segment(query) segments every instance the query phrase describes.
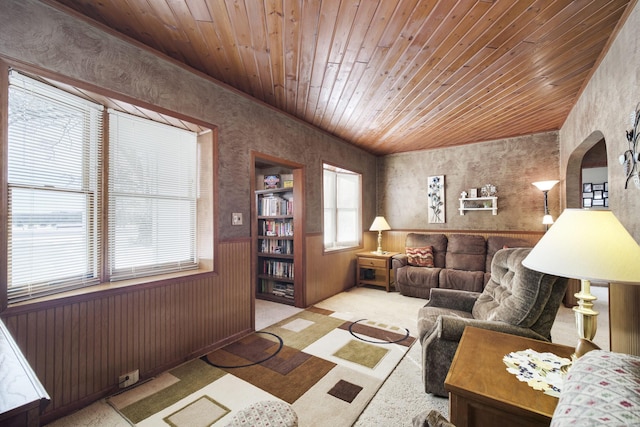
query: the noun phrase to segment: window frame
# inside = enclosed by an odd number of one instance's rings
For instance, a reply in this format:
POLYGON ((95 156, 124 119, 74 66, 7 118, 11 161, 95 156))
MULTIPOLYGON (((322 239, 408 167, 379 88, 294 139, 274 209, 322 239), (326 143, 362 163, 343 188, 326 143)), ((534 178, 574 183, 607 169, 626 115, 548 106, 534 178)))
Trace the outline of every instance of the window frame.
MULTIPOLYGON (((0 253, 0 277, 6 285, 0 286, 0 313, 13 305, 29 304, 91 292, 95 292, 135 285, 150 285, 164 283, 168 280, 175 281, 184 277, 216 273, 217 260, 214 256, 218 233, 216 219, 218 195, 214 185, 218 179, 218 130, 216 125, 136 99, 115 94, 107 89, 88 84, 39 68, 15 63, 0 57, 0 103, 3 107, 0 116, 0 160, 3 166, 0 176, 0 217, 5 218, 0 223, 0 242, 4 246, 0 253), (75 95, 85 93, 87 98, 104 106, 104 112, 115 105, 123 107, 121 111, 128 112, 127 107, 138 111, 142 116, 162 123, 199 129, 197 140, 198 199, 196 216, 198 223, 195 237, 198 256, 198 268, 194 270, 149 276, 115 282, 109 282, 107 258, 108 248, 106 216, 108 212, 108 173, 106 162, 103 162, 101 187, 102 191, 102 218, 101 233, 103 237, 99 249, 101 253, 98 284, 78 288, 45 293, 23 301, 8 301, 8 247, 10 235, 8 228, 8 127, 9 72, 13 70, 51 82, 56 86, 75 95)), ((108 137, 104 134, 105 142, 102 154, 102 159, 108 159, 108 137)), ((108 118, 104 126, 108 128, 108 118)))
MULTIPOLYGON (((322 219, 323 239, 323 253, 331 253, 346 250, 351 250, 362 246, 363 233, 362 232, 362 225, 363 221, 362 217, 363 205, 362 201, 363 195, 363 178, 362 173, 336 165, 326 161, 322 161, 322 210, 321 215, 322 219), (338 208, 334 208, 334 221, 335 227, 333 239, 331 247, 327 247, 326 240, 327 225, 325 219, 326 204, 325 187, 325 172, 326 170, 336 173, 342 172, 346 175, 354 175, 358 177, 358 198, 356 212, 357 223, 355 227, 356 229, 356 240, 344 245, 338 245, 336 240, 339 227, 337 218, 338 208)), ((334 193, 337 199, 337 189, 334 193)), ((336 204, 334 200, 334 205, 336 204)))

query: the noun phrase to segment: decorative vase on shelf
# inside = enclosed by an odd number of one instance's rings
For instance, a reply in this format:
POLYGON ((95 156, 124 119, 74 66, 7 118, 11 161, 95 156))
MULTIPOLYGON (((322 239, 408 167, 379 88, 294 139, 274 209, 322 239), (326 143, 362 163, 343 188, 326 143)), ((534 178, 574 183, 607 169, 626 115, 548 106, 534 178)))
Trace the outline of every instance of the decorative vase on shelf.
POLYGON ((481 188, 481 196, 484 197, 493 197, 497 194, 497 190, 495 186, 491 184, 487 184, 481 188))

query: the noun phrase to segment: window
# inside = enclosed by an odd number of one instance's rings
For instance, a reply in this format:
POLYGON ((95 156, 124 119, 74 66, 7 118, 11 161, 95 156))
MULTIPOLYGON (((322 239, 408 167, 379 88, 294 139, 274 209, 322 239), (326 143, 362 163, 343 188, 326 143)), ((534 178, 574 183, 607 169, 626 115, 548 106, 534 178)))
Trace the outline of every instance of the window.
POLYGON ((114 111, 109 112, 109 224, 109 273, 112 281, 133 277, 170 272, 197 267, 195 244, 196 210, 196 161, 197 141, 194 133, 114 111))
POLYGON ((323 195, 324 223, 324 246, 325 250, 339 249, 357 246, 360 244, 361 228, 361 178, 360 174, 326 164, 323 164, 323 195))
POLYGON ((102 107, 82 100, 12 71, 10 78, 8 118, 8 296, 10 300, 21 299, 54 289, 79 287, 98 283, 100 256, 100 178, 98 172, 101 167, 102 107))
POLYGON ((198 190, 212 191, 212 177, 199 176, 199 168, 211 170, 212 158, 202 160, 202 153, 210 153, 211 132, 204 135, 111 110, 107 113, 109 128, 103 133, 104 107, 11 70, 9 82, 7 179, 8 200, 8 224, 7 294, 9 303, 99 283, 199 268, 199 252, 205 255, 207 265, 211 265, 212 249, 198 241, 198 228, 206 230, 213 219, 202 212, 211 212, 211 195, 198 197, 198 190), (102 142, 107 140, 109 149, 108 170, 103 169, 107 154, 102 142))

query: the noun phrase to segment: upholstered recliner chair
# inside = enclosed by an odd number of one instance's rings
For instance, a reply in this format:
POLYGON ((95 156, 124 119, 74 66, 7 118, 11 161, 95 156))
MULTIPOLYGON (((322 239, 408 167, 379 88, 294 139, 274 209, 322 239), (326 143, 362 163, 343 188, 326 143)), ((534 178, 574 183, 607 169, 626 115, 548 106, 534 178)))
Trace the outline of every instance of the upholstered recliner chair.
POLYGON ((465 327, 469 325, 551 342, 550 331, 567 287, 567 279, 537 272, 526 268, 521 263, 531 249, 500 249, 494 256, 491 267, 491 276, 482 293, 436 288, 431 289, 429 302, 418 312, 418 334, 422 346, 423 380, 426 392, 441 396, 447 396, 444 386, 444 382, 465 327))

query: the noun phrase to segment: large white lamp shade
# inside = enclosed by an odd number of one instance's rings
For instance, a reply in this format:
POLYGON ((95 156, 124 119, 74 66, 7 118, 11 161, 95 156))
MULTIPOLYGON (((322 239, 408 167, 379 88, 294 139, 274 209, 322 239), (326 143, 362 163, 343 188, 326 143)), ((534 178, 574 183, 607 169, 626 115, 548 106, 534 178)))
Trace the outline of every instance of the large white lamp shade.
POLYGON ((611 212, 607 210, 594 210, 566 209, 521 263, 529 269, 553 275, 581 280, 581 291, 575 295, 578 299, 578 306, 573 308, 576 315, 576 324, 580 338, 590 340, 595 336, 597 325, 596 321, 598 313, 592 309, 595 298, 590 292, 591 281, 627 284, 640 284, 640 246, 611 212))

